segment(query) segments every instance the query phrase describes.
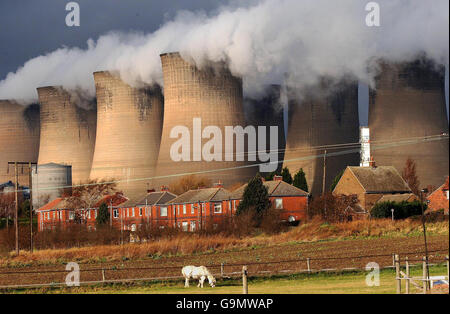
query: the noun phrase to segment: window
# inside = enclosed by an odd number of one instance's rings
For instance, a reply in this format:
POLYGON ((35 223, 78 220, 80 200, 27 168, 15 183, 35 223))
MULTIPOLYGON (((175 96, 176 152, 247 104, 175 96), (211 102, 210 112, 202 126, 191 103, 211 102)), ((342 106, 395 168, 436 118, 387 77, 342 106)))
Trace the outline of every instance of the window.
POLYGON ((191 214, 195 214, 195 209, 194 204, 191 204, 191 214))
POLYGON ((139 208, 139 216, 142 216, 143 212, 142 208, 139 208))
POLYGON ((90 219, 91 219, 91 211, 89 210, 87 210, 87 218, 90 219))
POLYGON ((178 215, 180 215, 180 205, 177 205, 178 211, 178 215))
POLYGON ((69 220, 74 220, 75 214, 73 211, 70 211, 69 214, 69 220))
POLYGON ((236 200, 233 200, 233 211, 236 211, 236 200))
POLYGON ((135 208, 132 208, 132 217, 135 217, 135 208))
POLYGON ((182 222, 182 230, 186 232, 188 231, 189 224, 187 223, 189 222, 182 222))
POLYGON ((194 232, 196 228, 196 222, 195 221, 191 221, 190 226, 191 231, 194 232))
POLYGON ((113 212, 113 216, 116 220, 119 216, 119 213, 117 209, 114 209, 113 212))
POLYGON ((214 213, 219 214, 217 213, 222 213, 222 204, 220 203, 215 203, 214 206, 214 213))
POLYGON ((279 198, 278 198, 276 199, 275 200, 275 208, 278 209, 283 209, 283 199, 279 198))
POLYGON ((160 207, 160 216, 163 217, 167 217, 167 207, 163 206, 165 207, 160 207))
POLYGON ((54 212, 53 213, 53 219, 55 220, 56 219, 56 215, 57 215, 56 211, 54 212))
POLYGON ((185 216, 187 212, 186 209, 186 204, 183 204, 183 213, 185 216))
POLYGON ((95 219, 97 219, 97 217, 98 213, 96 209, 95 211, 94 209, 95 219))

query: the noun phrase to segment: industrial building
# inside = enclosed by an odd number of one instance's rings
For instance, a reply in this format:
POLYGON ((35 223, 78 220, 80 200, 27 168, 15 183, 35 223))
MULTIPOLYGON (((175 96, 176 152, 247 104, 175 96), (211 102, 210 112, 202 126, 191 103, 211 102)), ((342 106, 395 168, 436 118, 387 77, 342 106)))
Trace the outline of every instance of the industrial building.
POLYGON ((300 168, 304 170, 309 188, 309 192, 315 195, 328 191, 335 177, 349 165, 360 165, 359 148, 354 145, 359 143, 358 87, 356 82, 341 82, 335 85, 324 81, 316 86, 303 91, 289 90, 289 116, 288 131, 284 167, 288 167, 291 173, 297 172, 300 168), (326 172, 324 177, 324 168, 326 172))
MULTIPOLYGON (((234 155, 230 156, 234 161, 206 161, 202 159, 202 152, 197 145, 192 145, 190 161, 174 161, 171 156, 171 146, 178 140, 171 137, 171 132, 174 127, 181 126, 187 127, 192 137, 191 141, 202 141, 202 134, 193 134, 193 122, 195 118, 201 118, 202 127, 213 126, 220 128, 221 132, 225 135, 225 127, 230 126, 234 127, 239 126, 245 127, 245 121, 243 105, 242 80, 232 75, 225 65, 216 63, 204 66, 200 69, 190 62, 183 59, 179 53, 167 53, 161 55, 164 84, 164 120, 160 151, 157 166, 157 176, 162 177, 157 185, 168 184, 172 181, 179 179, 179 175, 202 172, 201 176, 205 177, 216 183, 219 177, 226 186, 238 182, 245 182, 257 172, 257 167, 236 169, 250 164, 245 161, 236 161, 236 157, 240 154, 247 160, 245 151, 237 152, 234 146, 234 155)), ((225 152, 225 141, 222 141, 222 151, 225 152)), ((203 143, 208 140, 204 138, 203 143)))
MULTIPOLYGON (((8 172, 8 162, 37 162, 39 149, 39 134, 40 130, 39 125, 39 106, 35 104, 27 106, 22 105, 12 100, 0 100, 0 184, 11 180, 15 183, 14 172, 14 166, 9 166, 8 172)), ((29 185, 29 176, 28 167, 23 168, 18 168, 19 184, 29 185)))
POLYGON ((378 165, 393 165, 401 174, 408 158, 415 160, 418 177, 423 188, 429 185, 440 186, 449 173, 449 156, 448 123, 446 111, 445 92, 445 68, 424 59, 420 59, 413 62, 397 64, 380 62, 380 72, 376 79, 375 89, 371 91, 369 117, 372 156, 378 165))
POLYGON ((49 86, 37 88, 40 106, 40 140, 38 165, 42 165, 52 163, 66 165, 70 165, 72 170, 72 182, 77 185, 88 180, 91 167, 94 148, 96 129, 96 114, 95 109, 88 110, 81 107, 76 98, 67 91, 60 87, 49 86))
POLYGON ((95 143, 95 149, 90 176, 92 180, 116 180, 118 190, 130 197, 141 195, 152 185, 151 179, 155 174, 155 168, 158 155, 161 137, 163 116, 163 100, 161 90, 159 86, 140 88, 134 88, 122 81, 118 75, 108 72, 95 72, 94 76, 97 99, 97 137, 95 143))

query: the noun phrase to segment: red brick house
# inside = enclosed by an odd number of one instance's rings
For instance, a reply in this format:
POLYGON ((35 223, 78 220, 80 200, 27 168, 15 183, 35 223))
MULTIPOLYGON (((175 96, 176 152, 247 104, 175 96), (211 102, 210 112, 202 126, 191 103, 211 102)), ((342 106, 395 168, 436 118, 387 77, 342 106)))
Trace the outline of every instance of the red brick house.
POLYGON ((405 200, 410 201, 417 199, 407 184, 393 166, 380 166, 378 167, 373 166, 369 167, 347 167, 338 183, 333 191, 333 195, 357 195, 360 207, 368 213, 377 202, 392 201, 401 201, 405 200))
POLYGON ((427 197, 428 203, 428 210, 433 211, 444 210, 444 212, 447 216, 449 213, 449 177, 447 177, 446 182, 431 194, 427 197))
MULTIPOLYGON (((283 181, 281 176, 275 176, 273 181, 265 181, 264 186, 268 189, 269 198, 274 208, 282 210, 281 215, 282 220, 292 223, 306 221, 308 213, 309 197, 308 193, 283 181)), ((231 199, 238 201, 242 199, 247 183, 232 193, 231 199)))

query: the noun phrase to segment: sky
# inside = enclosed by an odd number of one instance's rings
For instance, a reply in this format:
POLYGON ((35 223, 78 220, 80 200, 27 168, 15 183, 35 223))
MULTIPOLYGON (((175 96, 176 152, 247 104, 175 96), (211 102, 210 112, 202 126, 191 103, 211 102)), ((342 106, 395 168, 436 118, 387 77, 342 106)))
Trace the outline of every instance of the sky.
MULTIPOLYGON (((221 11, 224 5, 245 7, 259 2, 255 0, 245 1, 230 0, 226 1, 212 0, 167 0, 163 1, 143 0, 78 0, 81 10, 81 27, 67 27, 65 23, 66 12, 65 7, 69 1, 61 0, 0 0, 0 81, 5 79, 9 72, 15 72, 29 60, 52 52, 63 47, 88 49, 87 41, 91 39, 96 40, 101 36, 113 31, 120 31, 124 33, 134 33, 151 34, 174 19, 183 22, 183 18, 176 18, 181 10, 187 10, 195 13, 194 18, 203 15, 213 15, 221 11)), ((366 126, 368 114, 368 89, 366 84, 360 84, 360 123, 366 126)), ((216 27, 222 20, 226 21, 227 14, 222 14, 222 18, 215 23, 211 23, 211 27, 216 27)), ((306 0, 304 5, 296 9, 311 9, 306 0)), ((320 18, 327 18, 325 7, 320 18)), ((262 22, 256 19, 250 23, 258 24, 262 22)), ((448 98, 448 70, 447 72, 447 100, 448 98)), ((280 37, 280 42, 283 38, 283 34, 274 34, 280 37)), ((340 39, 333 34, 337 44, 340 39)), ((314 26, 310 21, 305 21, 305 25, 308 23, 314 26)), ((335 11, 339 12, 339 8, 335 7, 335 11)), ((298 36, 306 36, 298 32, 298 36)), ((291 31, 296 31, 294 26, 291 31)), ((278 13, 274 9, 274 15, 278 13)), ((202 40, 202 34, 198 37, 202 40)), ((183 32, 182 27, 179 32, 183 32)), ((240 14, 239 10, 236 15, 240 14)))

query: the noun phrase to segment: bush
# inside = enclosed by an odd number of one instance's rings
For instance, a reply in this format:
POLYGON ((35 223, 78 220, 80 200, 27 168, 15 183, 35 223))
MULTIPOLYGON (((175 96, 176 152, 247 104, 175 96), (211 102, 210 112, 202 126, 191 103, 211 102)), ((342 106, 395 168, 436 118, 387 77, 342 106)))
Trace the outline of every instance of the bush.
MULTIPOLYGON (((401 202, 384 202, 378 203, 372 208, 371 212, 371 216, 375 218, 389 218, 393 216, 391 210, 394 209, 394 219, 398 220, 399 219, 405 219, 412 216, 421 215, 422 213, 422 205, 420 201, 416 201, 410 202, 405 201, 401 202)), ((424 211, 427 209, 427 205, 423 203, 424 211)))

